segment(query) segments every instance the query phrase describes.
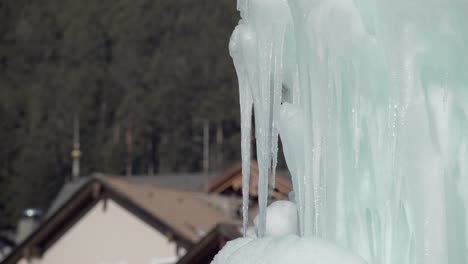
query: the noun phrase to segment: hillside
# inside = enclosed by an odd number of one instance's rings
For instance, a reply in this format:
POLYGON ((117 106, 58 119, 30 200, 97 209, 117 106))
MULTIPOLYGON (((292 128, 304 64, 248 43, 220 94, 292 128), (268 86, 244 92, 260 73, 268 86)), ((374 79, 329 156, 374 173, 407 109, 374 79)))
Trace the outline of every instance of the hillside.
POLYGON ((47 0, 39 1, 17 0, 0 0, 0 227, 13 224, 21 209, 28 206, 45 207, 70 174, 74 120, 79 121, 82 156, 82 175, 97 171, 124 175, 129 164, 134 174, 146 174, 151 167, 155 172, 180 171, 200 171, 202 167, 202 119, 209 119, 212 168, 216 169, 239 157, 239 142, 237 81, 228 50, 229 37, 239 18, 235 8, 235 0, 80 0, 47 0))

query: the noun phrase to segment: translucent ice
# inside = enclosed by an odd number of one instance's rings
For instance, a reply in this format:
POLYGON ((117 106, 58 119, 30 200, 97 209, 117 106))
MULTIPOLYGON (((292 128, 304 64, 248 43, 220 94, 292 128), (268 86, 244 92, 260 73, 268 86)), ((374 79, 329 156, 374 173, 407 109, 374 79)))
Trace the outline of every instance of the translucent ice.
MULTIPOLYGON (((267 207, 267 218, 265 232, 265 236, 273 236, 298 235, 298 218, 296 205, 292 202, 288 201, 276 201, 267 207)), ((257 231, 259 222, 257 216, 254 220, 257 231)))
POLYGON ((285 242, 268 237, 267 208, 268 176, 276 165, 277 137, 279 132, 288 166, 292 175, 295 202, 297 206, 300 235, 318 237, 355 253, 371 264, 449 264, 468 263, 468 79, 468 0, 239 0, 238 5, 242 18, 231 39, 230 50, 238 73, 241 98, 244 176, 247 182, 250 150, 245 141, 250 134, 252 113, 255 118, 255 132, 260 175, 258 233, 277 246, 289 247, 285 242))

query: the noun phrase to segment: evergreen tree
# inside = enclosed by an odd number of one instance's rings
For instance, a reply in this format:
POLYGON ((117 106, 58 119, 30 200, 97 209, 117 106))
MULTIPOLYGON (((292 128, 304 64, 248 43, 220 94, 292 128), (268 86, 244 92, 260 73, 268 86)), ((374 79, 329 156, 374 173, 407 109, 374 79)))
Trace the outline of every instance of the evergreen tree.
POLYGON ((208 119, 210 123, 211 145, 214 146, 216 130, 221 128, 225 139, 222 148, 224 165, 239 158, 238 99, 236 77, 228 51, 229 37, 238 19, 234 0, 103 0, 99 1, 47 0, 42 1, 2 0, 0 4, 0 228, 14 224, 22 209, 30 206, 46 208, 64 182, 70 177, 74 118, 79 118, 82 156, 82 175, 98 171, 123 175, 130 169, 135 174, 146 174, 151 168, 156 172, 179 171, 200 171, 202 167, 202 143, 196 140, 202 133, 201 119, 208 119))

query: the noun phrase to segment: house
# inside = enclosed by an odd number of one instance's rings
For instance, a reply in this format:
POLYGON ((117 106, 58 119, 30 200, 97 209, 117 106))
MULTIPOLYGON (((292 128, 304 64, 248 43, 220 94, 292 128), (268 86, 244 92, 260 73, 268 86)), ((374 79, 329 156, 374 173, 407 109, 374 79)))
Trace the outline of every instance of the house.
MULTIPOLYGON (((226 195, 232 195, 240 197, 242 196, 242 164, 238 162, 212 181, 206 186, 205 191, 209 193, 214 193, 226 195)), ((280 200, 288 199, 288 195, 292 190, 292 185, 288 171, 277 171, 275 178, 275 188, 269 191, 273 199, 280 200)), ((252 160, 250 164, 250 176, 249 195, 252 199, 256 199, 258 196, 257 189, 258 191, 258 183, 259 171, 257 161, 252 160)), ((271 180, 271 173, 270 175, 269 174, 271 180)))
MULTIPOLYGON (((1 264, 19 263, 50 264, 131 264, 135 263, 142 264, 185 263, 208 264, 227 241, 240 237, 242 184, 241 164, 237 163, 218 176, 202 174, 166 174, 151 176, 137 176, 127 177, 96 174, 90 177, 83 177, 65 184, 36 228, 31 233, 27 232, 1 264)), ((292 186, 287 173, 278 171, 275 188, 270 190, 272 200, 287 199, 292 186)), ((251 161, 250 195, 251 199, 250 217, 256 216, 256 205, 258 174, 258 167, 256 161, 251 161)))
MULTIPOLYGON (((205 192, 214 194, 218 194, 231 197, 236 197, 240 199, 242 198, 242 164, 239 162, 228 169, 219 176, 210 182, 205 188, 205 192)), ((270 201, 281 200, 288 200, 288 196, 292 189, 291 177, 287 171, 281 171, 277 170, 275 178, 275 188, 269 188, 270 201)), ((251 222, 258 212, 257 202, 258 194, 258 185, 259 169, 256 161, 252 160, 250 164, 250 174, 249 195, 250 199, 249 206, 249 222, 251 222)), ((241 215, 241 211, 237 214, 241 215)), ((271 181, 271 173, 270 176, 270 183, 271 181)))
POLYGON ((62 190, 46 215, 45 220, 5 258, 2 264, 20 263, 49 264, 129 264, 133 263, 150 264, 174 263, 191 248, 195 245, 220 223, 236 223, 236 209, 240 206, 237 198, 176 189, 152 183, 138 177, 120 177, 97 174, 91 177, 80 179, 64 186, 62 190))

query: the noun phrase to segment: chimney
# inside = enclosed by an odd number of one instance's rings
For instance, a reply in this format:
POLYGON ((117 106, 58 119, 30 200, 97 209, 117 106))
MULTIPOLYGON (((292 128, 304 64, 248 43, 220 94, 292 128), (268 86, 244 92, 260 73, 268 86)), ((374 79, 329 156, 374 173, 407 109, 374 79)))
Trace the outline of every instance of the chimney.
POLYGON ((29 208, 25 210, 24 210, 20 219, 18 223, 16 235, 16 244, 20 243, 25 239, 35 230, 39 223, 40 217, 42 216, 42 212, 40 209, 34 208, 29 208))

